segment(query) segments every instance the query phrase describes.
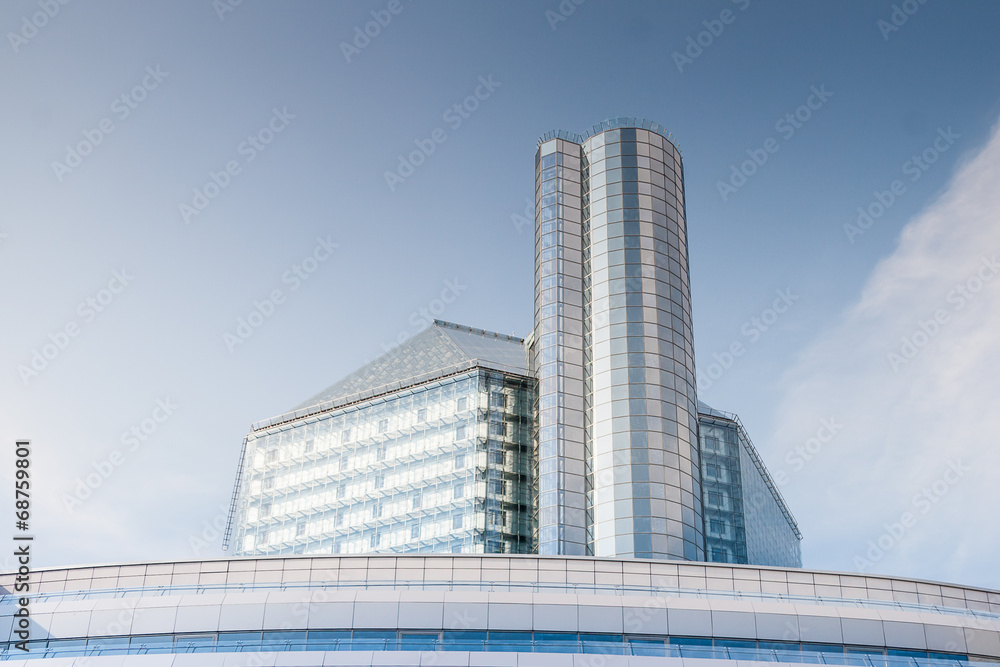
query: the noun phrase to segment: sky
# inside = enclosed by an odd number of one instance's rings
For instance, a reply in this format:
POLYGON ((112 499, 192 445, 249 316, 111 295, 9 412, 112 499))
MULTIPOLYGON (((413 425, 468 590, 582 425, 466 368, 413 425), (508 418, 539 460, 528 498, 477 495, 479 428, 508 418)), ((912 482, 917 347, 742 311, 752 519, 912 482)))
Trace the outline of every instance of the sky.
POLYGON ((804 565, 814 569, 880 573, 999 588, 997 523, 1000 414, 1000 125, 1000 5, 990 2, 895 1, 490 2, 183 0, 162 3, 9 0, 0 9, 0 179, 3 205, 0 220, 0 438, 9 451, 0 464, 4 484, 14 486, 14 440, 29 439, 35 566, 217 557, 243 438, 253 422, 283 413, 426 326, 434 318, 525 337, 532 327, 533 161, 537 138, 553 129, 581 132, 607 118, 633 115, 669 127, 683 153, 699 399, 739 416, 772 472, 803 533, 804 565))

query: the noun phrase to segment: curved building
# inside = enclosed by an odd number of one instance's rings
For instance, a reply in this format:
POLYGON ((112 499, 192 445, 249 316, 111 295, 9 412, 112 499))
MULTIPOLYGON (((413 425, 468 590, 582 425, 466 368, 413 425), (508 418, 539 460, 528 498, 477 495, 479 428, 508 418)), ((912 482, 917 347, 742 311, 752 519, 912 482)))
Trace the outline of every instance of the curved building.
POLYGON ((39 665, 84 665, 91 667, 286 665, 436 665, 613 666, 740 667, 752 663, 859 665, 865 667, 967 667, 974 663, 1000 663, 1000 592, 906 579, 789 569, 662 561, 516 555, 373 555, 276 558, 125 564, 34 571, 28 621, 16 616, 15 573, 0 574, 3 651, 0 659, 39 665))
POLYGON ((535 323, 530 362, 538 379, 536 451, 538 553, 705 560, 698 448, 698 420, 682 160, 679 152, 661 126, 629 117, 599 123, 583 135, 555 132, 542 136, 536 154, 535 323))
POLYGON ((682 163, 680 153, 658 125, 624 118, 599 124, 583 135, 554 133, 541 137, 536 154, 535 325, 527 340, 439 320, 285 414, 255 424, 243 444, 223 547, 233 544, 238 556, 386 553, 525 553, 702 561, 779 566, 801 566, 798 526, 736 416, 699 404, 696 395, 682 163))

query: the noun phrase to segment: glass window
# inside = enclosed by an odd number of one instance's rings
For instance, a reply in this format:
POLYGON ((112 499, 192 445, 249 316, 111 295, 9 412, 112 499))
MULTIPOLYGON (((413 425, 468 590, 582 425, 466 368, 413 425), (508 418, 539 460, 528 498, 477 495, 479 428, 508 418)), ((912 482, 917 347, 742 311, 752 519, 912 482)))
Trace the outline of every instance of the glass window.
POLYGON ((98 655, 121 654, 126 653, 129 642, 129 637, 124 636, 120 637, 110 637, 92 638, 87 641, 87 655, 98 655))
POLYGON ((352 639, 352 650, 358 651, 365 650, 395 650, 397 644, 395 631, 354 631, 352 639))
POLYGON ((443 643, 446 650, 465 651, 486 651, 487 633, 478 631, 445 631, 443 634, 443 643))
POLYGON ((561 653, 576 653, 580 652, 580 646, 577 635, 572 633, 544 633, 536 632, 534 635, 534 652, 561 653))
POLYGON ((130 652, 141 654, 164 654, 173 652, 173 635, 148 635, 144 636, 132 636, 130 644, 130 652))
POLYGON ((300 650, 305 648, 306 642, 306 631, 288 631, 280 630, 278 631, 264 631, 261 646, 262 650, 275 651, 279 651, 300 650))
POLYGON ((664 639, 629 638, 628 643, 630 655, 663 657, 674 654, 669 653, 664 639))
POLYGON ((307 646, 309 650, 351 650, 351 631, 325 631, 309 631, 307 638, 307 646))
POLYGON ((489 635, 488 650, 492 652, 494 651, 511 652, 532 652, 532 633, 528 632, 500 632, 490 631, 489 635))
POLYGON ((399 650, 408 651, 433 651, 437 650, 438 640, 438 633, 425 633, 401 631, 399 637, 399 650))
POLYGON ((725 647, 729 659, 746 660, 753 660, 758 659, 757 645, 755 641, 727 640, 715 640, 715 647, 725 647))
POLYGON ((606 655, 610 654, 619 655, 626 653, 623 637, 619 635, 585 634, 581 633, 580 638, 582 645, 583 653, 602 654, 606 655))
POLYGON ((222 650, 241 652, 259 650, 261 642, 261 632, 225 632, 219 634, 218 647, 222 650))
POLYGON ((174 652, 179 653, 188 653, 215 652, 216 635, 214 634, 203 634, 178 636, 174 644, 174 652))

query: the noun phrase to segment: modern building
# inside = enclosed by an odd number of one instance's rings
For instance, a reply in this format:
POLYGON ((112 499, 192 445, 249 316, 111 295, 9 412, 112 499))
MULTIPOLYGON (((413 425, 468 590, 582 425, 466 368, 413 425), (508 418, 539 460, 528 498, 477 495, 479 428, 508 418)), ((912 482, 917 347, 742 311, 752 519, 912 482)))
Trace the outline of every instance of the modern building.
POLYGON ((31 573, 30 603, 24 605, 17 572, 0 574, 0 660, 66 667, 304 667, 308 666, 741 667, 758 663, 855 665, 859 667, 971 667, 1000 664, 1000 591, 890 577, 801 570, 798 527, 739 420, 696 400, 681 154, 657 125, 620 118, 576 136, 557 132, 541 138, 537 154, 535 328, 528 341, 440 321, 287 413, 254 425, 243 445, 229 530, 240 558, 41 569, 31 573))
POLYGON ((432 326, 283 415, 255 425, 244 442, 234 499, 235 551, 238 555, 325 554, 379 552, 494 553, 531 553, 532 545, 531 385, 521 339, 436 321, 432 326))
POLYGON ((576 136, 561 131, 543 136, 536 151, 535 322, 529 341, 440 321, 284 415, 256 424, 244 442, 226 543, 235 527, 235 553, 244 556, 369 553, 526 553, 674 559, 800 567, 799 529, 737 418, 697 403, 681 154, 658 125, 618 118, 576 136))
POLYGON ((702 487, 707 562, 765 565, 783 567, 801 567, 800 533, 797 524, 754 446, 747 435, 737 415, 720 412, 699 401, 699 452, 702 465, 702 487))
POLYGON ((860 667, 970 667, 1000 663, 1000 592, 924 581, 866 575, 672 561, 524 555, 424 555, 272 558, 129 564, 37 570, 27 630, 21 630, 12 593, 17 573, 0 574, 0 659, 12 664, 105 667, 377 666, 676 667, 738 667, 760 663, 856 665, 860 667))
POLYGON ((538 377, 537 441, 538 479, 538 553, 705 560, 697 432, 697 404, 682 161, 680 153, 658 125, 631 119, 619 119, 598 125, 581 135, 557 131, 542 136, 535 156, 536 200, 534 339, 531 348, 532 369, 538 377))

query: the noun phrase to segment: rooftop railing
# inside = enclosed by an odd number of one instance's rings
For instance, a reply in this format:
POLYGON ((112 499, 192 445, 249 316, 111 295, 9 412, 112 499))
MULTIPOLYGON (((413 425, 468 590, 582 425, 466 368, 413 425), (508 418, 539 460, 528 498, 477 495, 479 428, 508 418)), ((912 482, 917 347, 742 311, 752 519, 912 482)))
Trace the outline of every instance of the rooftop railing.
MULTIPOLYGON (((655 586, 573 583, 521 582, 440 581, 396 581, 364 579, 356 581, 336 582, 273 582, 169 585, 149 587, 131 587, 43 592, 30 596, 33 604, 66 600, 80 600, 155 596, 272 591, 297 591, 404 590, 552 593, 610 595, 617 596, 643 596, 685 599, 710 599, 752 601, 771 601, 829 606, 871 608, 933 613, 989 619, 1000 619, 1000 612, 920 603, 827 596, 679 588, 655 586)), ((0 605, 16 605, 16 594, 0 595, 0 605)))

